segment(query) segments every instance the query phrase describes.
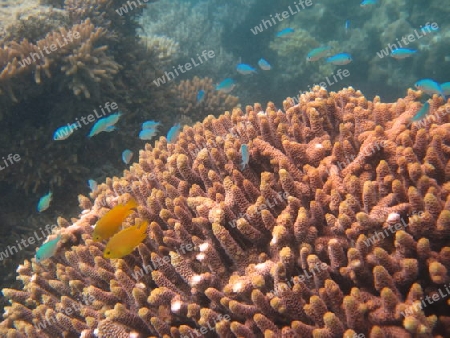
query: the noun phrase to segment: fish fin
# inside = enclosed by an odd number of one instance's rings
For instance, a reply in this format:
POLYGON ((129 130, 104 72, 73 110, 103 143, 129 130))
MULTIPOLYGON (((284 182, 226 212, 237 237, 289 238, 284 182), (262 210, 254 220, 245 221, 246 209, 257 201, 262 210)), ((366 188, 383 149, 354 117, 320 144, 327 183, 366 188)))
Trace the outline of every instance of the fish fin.
POLYGON ((126 208, 131 209, 136 209, 138 205, 138 204, 134 198, 132 198, 125 204, 126 208))

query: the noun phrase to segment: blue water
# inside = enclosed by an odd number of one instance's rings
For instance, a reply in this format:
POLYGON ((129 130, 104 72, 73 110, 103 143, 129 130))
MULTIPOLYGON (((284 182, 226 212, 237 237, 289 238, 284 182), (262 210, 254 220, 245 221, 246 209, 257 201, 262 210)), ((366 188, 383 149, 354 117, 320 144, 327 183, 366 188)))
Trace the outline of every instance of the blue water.
POLYGON ((431 5, 423 1, 382 1, 374 5, 360 6, 360 1, 338 1, 330 0, 303 2, 284 1, 230 1, 224 6, 221 1, 161 1, 148 7, 148 14, 160 6, 165 9, 156 15, 144 15, 145 27, 149 32, 174 38, 183 48, 179 61, 206 48, 222 51, 222 57, 203 69, 195 69, 185 76, 190 77, 197 73, 211 77, 217 82, 226 77, 236 77, 238 84, 235 90, 246 102, 274 100, 279 103, 288 95, 293 95, 329 78, 340 68, 348 70, 351 74, 326 87, 335 91, 349 85, 362 90, 369 98, 379 94, 384 100, 392 100, 404 94, 419 78, 432 78, 439 82, 447 82, 450 78, 450 61, 445 57, 450 57, 449 32, 450 23, 444 2, 433 1, 431 5), (325 45, 333 46, 332 53, 350 52, 354 60, 346 66, 329 66, 324 60, 308 63, 304 60, 311 49, 325 45), (245 76, 236 73, 235 66, 241 61, 257 68, 257 61, 262 57, 271 62, 272 68, 270 72, 260 71, 257 75, 245 76), (417 49, 418 53, 412 57, 401 60, 378 54, 383 50, 389 52, 402 46, 417 49), (420 29, 428 23, 436 23, 439 29, 423 35, 420 29), (275 34, 288 26, 296 31, 288 36, 277 38, 275 34))

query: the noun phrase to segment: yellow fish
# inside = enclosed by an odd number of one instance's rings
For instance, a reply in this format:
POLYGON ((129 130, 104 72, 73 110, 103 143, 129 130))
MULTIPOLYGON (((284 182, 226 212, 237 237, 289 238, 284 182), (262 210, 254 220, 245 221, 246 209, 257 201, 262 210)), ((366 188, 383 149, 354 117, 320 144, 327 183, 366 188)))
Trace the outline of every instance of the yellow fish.
POLYGON ((103 258, 116 259, 121 258, 129 254, 145 239, 147 235, 146 230, 149 222, 145 221, 137 225, 132 226, 120 231, 111 238, 107 244, 103 254, 103 258))
POLYGON ((113 208, 106 213, 96 224, 93 234, 93 239, 95 242, 108 239, 117 233, 124 220, 133 212, 132 208, 133 209, 137 207, 137 203, 134 199, 130 199, 125 205, 118 205, 113 208))

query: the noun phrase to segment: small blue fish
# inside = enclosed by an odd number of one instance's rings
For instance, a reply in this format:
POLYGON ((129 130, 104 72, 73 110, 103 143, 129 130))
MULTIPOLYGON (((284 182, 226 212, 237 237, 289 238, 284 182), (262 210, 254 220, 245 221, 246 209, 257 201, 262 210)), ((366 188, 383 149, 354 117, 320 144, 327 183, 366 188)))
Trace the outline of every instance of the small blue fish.
POLYGON ((258 65, 261 69, 266 71, 271 70, 271 66, 265 59, 261 58, 258 62, 258 65))
POLYGON ((345 65, 351 62, 352 62, 352 58, 350 54, 348 53, 340 53, 338 54, 337 54, 327 58, 326 61, 327 63, 331 63, 335 65, 345 65))
POLYGON ((431 79, 421 79, 415 83, 415 87, 418 89, 431 96, 435 94, 441 95, 445 100, 445 95, 439 83, 431 79))
POLYGON ((203 100, 205 93, 205 91, 203 90, 199 90, 197 94, 197 102, 201 102, 203 100))
POLYGON ((238 64, 236 68, 236 69, 240 74, 247 75, 254 73, 256 73, 256 69, 247 64, 238 64))
POLYGON ((276 34, 276 37, 283 37, 288 35, 294 33, 295 30, 293 28, 287 27, 289 28, 286 28, 280 31, 276 34))
POLYGON ((70 135, 71 136, 75 129, 76 130, 78 128, 76 124, 75 123, 71 125, 69 124, 65 126, 60 127, 57 129, 55 131, 53 135, 53 140, 58 141, 67 139, 70 135))
POLYGON ((114 126, 118 121, 119 119, 123 114, 119 112, 106 117, 101 119, 96 122, 88 135, 89 138, 94 136, 100 133, 105 131, 108 132, 112 131, 116 129, 114 126))
POLYGON ((360 5, 360 6, 364 7, 365 6, 372 5, 376 5, 378 2, 378 0, 363 0, 360 5))
POLYGON ((96 192, 98 188, 98 184, 95 180, 91 179, 88 180, 88 185, 91 191, 92 192, 96 192))
POLYGON ((60 233, 56 238, 45 243, 37 250, 35 258, 37 263, 39 263, 46 259, 51 258, 56 252, 58 243, 61 238, 61 237, 60 233))
POLYGON ((405 48, 398 48, 393 50, 392 51, 390 55, 390 56, 396 59, 403 59, 409 57, 410 57, 416 53, 417 53, 417 50, 413 49, 405 48))
POLYGON ((344 26, 344 27, 346 34, 349 32, 350 28, 351 22, 350 20, 346 20, 344 26))
POLYGON ((216 85, 216 90, 223 91, 224 93, 228 93, 230 92, 234 89, 235 85, 235 84, 234 80, 230 78, 225 78, 220 84, 216 85))
POLYGON ((38 212, 42 212, 48 209, 52 200, 52 192, 49 191, 46 195, 42 196, 39 201, 37 206, 37 210, 38 212))
POLYGON ((140 131, 139 135, 139 139, 144 140, 150 140, 157 134, 157 130, 154 128, 148 128, 140 131))
POLYGON ((329 46, 323 46, 321 47, 315 48, 310 51, 307 55, 306 59, 310 62, 312 61, 316 61, 324 57, 328 54, 331 49, 331 47, 329 46))
POLYGON ((413 122, 414 122, 418 121, 422 119, 426 116, 429 111, 430 105, 428 101, 427 102, 423 104, 422 108, 418 111, 410 121, 413 122))
POLYGON ((144 129, 157 128, 160 124, 160 122, 152 121, 154 120, 150 120, 145 122, 142 124, 142 129, 144 129))
POLYGON ((242 161, 240 167, 241 171, 243 171, 245 169, 249 162, 249 154, 248 145, 246 144, 242 144, 241 147, 241 153, 242 161))
POLYGON ((127 149, 122 152, 122 159, 125 164, 129 164, 129 161, 130 163, 132 156, 133 158, 133 152, 128 149, 127 149))
POLYGON ((167 134, 166 138, 169 143, 170 143, 174 142, 180 133, 181 131, 181 125, 178 123, 171 127, 167 134))
POLYGON ((450 82, 444 82, 446 83, 441 83, 441 85, 440 85, 443 92, 445 96, 449 96, 450 94, 450 82))

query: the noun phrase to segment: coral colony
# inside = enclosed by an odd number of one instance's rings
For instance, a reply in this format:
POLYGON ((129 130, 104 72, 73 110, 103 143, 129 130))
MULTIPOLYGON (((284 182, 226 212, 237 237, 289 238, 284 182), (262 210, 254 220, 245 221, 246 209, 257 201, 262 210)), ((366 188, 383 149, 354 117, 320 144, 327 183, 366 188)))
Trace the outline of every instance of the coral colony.
MULTIPOLYGON (((90 198, 79 195, 82 212, 78 219, 57 218, 61 240, 54 255, 40 262, 26 260, 17 270, 24 288, 2 290, 10 302, 0 326, 0 336, 5 337, 198 337, 204 336, 225 337, 450 337, 450 293, 448 272, 450 268, 450 185, 447 170, 450 160, 449 114, 430 125, 431 132, 407 124, 416 111, 421 92, 410 89, 406 96, 393 103, 382 103, 379 97, 369 100, 353 88, 330 93, 318 86, 301 96, 297 105, 290 97, 283 102, 283 111, 270 102, 264 110, 259 103, 215 117, 211 115, 192 127, 186 126, 171 144, 163 137, 139 152, 139 159, 120 177, 108 178, 90 198), (103 258, 106 241, 93 241, 94 225, 116 206, 131 200, 135 200, 137 206, 122 226, 127 229, 141 222, 149 222, 147 236, 134 251, 120 259, 103 258), (241 147, 247 144, 250 158, 245 170, 241 171, 241 147), (335 169, 346 158, 351 160, 340 170, 335 169), (89 294, 90 302, 78 301, 89 294)), ((434 95, 429 104, 440 112, 450 107, 440 96, 434 95)))
MULTIPOLYGON (((63 36, 55 39, 55 43, 53 43, 48 46, 42 46, 47 56, 48 55, 55 51, 59 48, 66 46, 74 41, 74 39, 78 39, 81 37, 80 33, 76 31, 74 32, 68 31, 67 36, 63 36), (60 38, 65 42, 61 43, 60 38)), ((39 51, 35 53, 30 53, 28 57, 23 58, 18 61, 21 67, 25 67, 30 65, 31 63, 45 58, 42 49, 38 47, 39 51)))

